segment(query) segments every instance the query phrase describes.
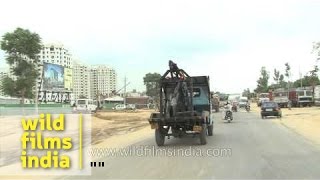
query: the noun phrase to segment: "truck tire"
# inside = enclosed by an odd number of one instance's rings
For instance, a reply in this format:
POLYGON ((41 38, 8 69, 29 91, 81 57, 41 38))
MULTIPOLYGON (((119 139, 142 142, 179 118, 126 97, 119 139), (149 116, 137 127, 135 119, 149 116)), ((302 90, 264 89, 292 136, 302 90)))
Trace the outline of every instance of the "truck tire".
POLYGON ((165 136, 161 131, 160 127, 155 130, 155 134, 156 144, 159 146, 163 146, 165 141, 165 136))
POLYGON ((213 125, 209 125, 208 128, 207 132, 208 130, 208 136, 213 136, 213 125))
POLYGON ((206 138, 206 134, 207 130, 206 127, 207 129, 206 124, 203 124, 202 127, 202 129, 199 135, 200 137, 200 143, 201 145, 205 145, 207 143, 206 138))

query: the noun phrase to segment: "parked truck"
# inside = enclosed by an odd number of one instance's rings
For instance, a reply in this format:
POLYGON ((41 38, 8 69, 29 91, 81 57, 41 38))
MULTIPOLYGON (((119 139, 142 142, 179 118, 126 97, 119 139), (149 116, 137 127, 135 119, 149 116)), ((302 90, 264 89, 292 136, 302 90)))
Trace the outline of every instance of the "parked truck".
POLYGON ((289 98, 288 97, 288 90, 286 90, 283 88, 279 89, 276 89, 273 93, 273 97, 274 103, 275 101, 278 105, 279 106, 283 108, 286 107, 288 107, 289 98))
POLYGON ((213 136, 213 117, 211 113, 211 103, 209 83, 209 76, 189 76, 183 69, 179 69, 177 65, 171 61, 169 61, 169 69, 163 75, 160 80, 159 85, 160 105, 159 112, 152 113, 149 122, 152 129, 155 129, 155 141, 158 146, 163 146, 165 141, 165 137, 181 137, 185 135, 189 135, 198 136, 202 145, 206 144, 206 135, 213 136))
POLYGON ((315 85, 314 94, 314 102, 316 106, 320 106, 320 85, 316 86, 315 85))
POLYGON ((315 103, 313 101, 312 90, 309 90, 297 89, 295 90, 291 90, 289 93, 289 99, 292 103, 292 106, 296 107, 300 107, 311 106, 315 103))
POLYGON ((258 96, 257 106, 260 107, 263 102, 270 101, 269 93, 260 93, 258 96))

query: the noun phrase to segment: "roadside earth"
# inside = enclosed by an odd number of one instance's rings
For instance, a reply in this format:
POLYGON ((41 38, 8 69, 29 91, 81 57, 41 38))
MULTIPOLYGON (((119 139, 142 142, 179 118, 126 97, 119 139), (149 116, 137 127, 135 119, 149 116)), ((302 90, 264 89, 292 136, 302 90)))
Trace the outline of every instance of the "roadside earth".
MULTIPOLYGON (((273 122, 278 123, 292 130, 301 135, 311 142, 320 146, 320 107, 304 107, 302 108, 291 108, 291 110, 290 110, 286 108, 282 108, 282 118, 279 119, 273 118, 272 119, 273 122)), ((253 106, 252 108, 252 112, 260 113, 260 108, 256 107, 258 106, 253 106)))
POLYGON ((150 115, 155 110, 139 110, 135 111, 130 111, 126 112, 122 111, 114 112, 99 112, 92 116, 92 146, 100 143, 111 137, 116 136, 123 135, 137 131, 149 126, 148 119, 150 115))

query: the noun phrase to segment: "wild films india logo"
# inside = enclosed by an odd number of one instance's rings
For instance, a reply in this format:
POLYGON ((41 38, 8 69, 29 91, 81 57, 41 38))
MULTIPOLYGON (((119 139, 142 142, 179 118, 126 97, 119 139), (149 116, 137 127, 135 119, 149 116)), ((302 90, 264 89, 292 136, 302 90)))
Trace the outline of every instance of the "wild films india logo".
POLYGON ((70 168, 71 160, 69 156, 63 154, 61 155, 59 154, 59 150, 70 150, 73 145, 71 137, 45 137, 43 134, 44 131, 65 131, 65 116, 61 113, 58 118, 52 121, 51 114, 40 114, 40 118, 32 119, 21 119, 22 127, 24 131, 21 138, 22 149, 21 158, 22 167, 25 168, 62 168, 70 168), (44 156, 32 155, 27 154, 27 150, 42 150, 46 152, 44 156))

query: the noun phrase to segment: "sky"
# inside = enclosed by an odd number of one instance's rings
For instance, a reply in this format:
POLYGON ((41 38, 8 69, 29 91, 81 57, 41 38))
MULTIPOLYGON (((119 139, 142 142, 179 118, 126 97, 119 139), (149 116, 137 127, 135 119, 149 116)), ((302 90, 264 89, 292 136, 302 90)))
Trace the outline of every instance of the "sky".
MULTIPOLYGON (((306 74, 316 63, 316 56, 312 53, 312 43, 320 40, 320 0, 269 0, 265 1, 195 0, 191 1, 185 0, 111 0, 57 0, 53 1, 33 0, 5 0, 0 2, 0 35, 12 31, 18 27, 24 28, 39 34, 43 43, 62 43, 72 54, 76 58, 88 64, 106 64, 115 68, 118 75, 118 89, 124 85, 125 75, 130 83, 128 89, 146 90, 143 81, 144 74, 156 72, 162 74, 168 69, 168 61, 173 60, 190 75, 205 75, 210 76, 210 86, 212 91, 218 91, 228 93, 240 93, 248 87, 252 92, 256 87, 261 67, 265 66, 270 73, 270 81, 272 82, 273 71, 274 67, 284 73, 286 61, 290 63, 292 70, 292 80, 299 78, 299 74, 306 74)), ((4 52, 0 50, 0 66, 5 67, 4 52)))

